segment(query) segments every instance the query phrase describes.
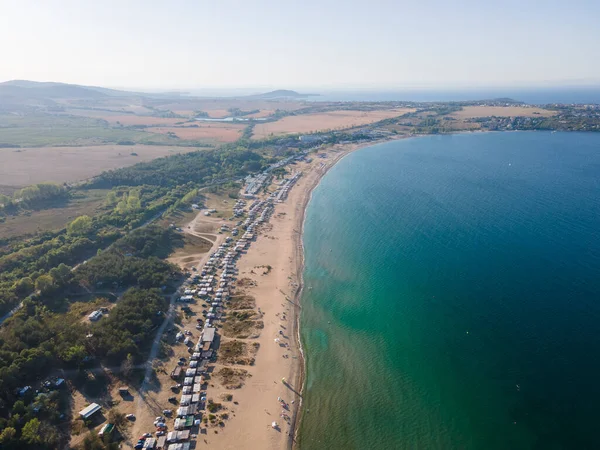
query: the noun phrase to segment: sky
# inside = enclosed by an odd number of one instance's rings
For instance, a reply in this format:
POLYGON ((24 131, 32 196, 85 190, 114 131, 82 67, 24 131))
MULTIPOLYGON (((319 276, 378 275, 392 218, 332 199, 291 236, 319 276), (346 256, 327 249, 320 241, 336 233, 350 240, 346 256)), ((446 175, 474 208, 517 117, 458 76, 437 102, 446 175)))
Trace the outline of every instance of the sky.
POLYGON ((248 88, 252 87, 350 89, 450 88, 600 84, 600 0, 505 0, 501 1, 475 0, 207 0, 0 0, 0 81, 19 79, 62 82, 124 88, 159 89, 248 88))

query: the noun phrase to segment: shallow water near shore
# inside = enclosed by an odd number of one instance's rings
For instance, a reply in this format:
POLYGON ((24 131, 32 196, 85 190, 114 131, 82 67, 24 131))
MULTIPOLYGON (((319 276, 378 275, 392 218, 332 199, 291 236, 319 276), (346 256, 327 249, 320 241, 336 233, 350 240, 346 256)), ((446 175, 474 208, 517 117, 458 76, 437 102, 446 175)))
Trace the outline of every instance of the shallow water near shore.
POLYGON ((600 448, 600 437, 596 432, 600 382, 600 134, 534 132, 469 134, 427 137, 390 142, 366 148, 347 156, 325 175, 309 202, 304 230, 305 268, 300 324, 307 368, 299 442, 300 449, 541 449, 600 448))

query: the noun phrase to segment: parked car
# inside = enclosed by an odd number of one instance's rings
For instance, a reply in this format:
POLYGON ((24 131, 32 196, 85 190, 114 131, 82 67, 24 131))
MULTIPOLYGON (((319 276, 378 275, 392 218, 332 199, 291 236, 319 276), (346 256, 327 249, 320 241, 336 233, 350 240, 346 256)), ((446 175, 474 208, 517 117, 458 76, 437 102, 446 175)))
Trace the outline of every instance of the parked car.
POLYGON ((126 417, 128 420, 135 420, 135 418, 136 418, 134 414, 127 414, 126 417))

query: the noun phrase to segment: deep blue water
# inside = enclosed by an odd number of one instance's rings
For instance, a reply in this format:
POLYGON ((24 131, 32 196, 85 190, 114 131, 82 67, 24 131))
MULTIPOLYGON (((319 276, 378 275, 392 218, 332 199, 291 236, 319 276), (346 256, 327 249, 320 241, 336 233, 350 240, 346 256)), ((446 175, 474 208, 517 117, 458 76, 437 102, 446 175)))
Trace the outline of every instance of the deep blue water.
POLYGON ((352 153, 330 171, 315 190, 307 212, 304 238, 306 259, 305 290, 302 300, 301 331, 307 357, 307 376, 300 439, 300 449, 600 449, 600 435, 596 432, 600 391, 600 134, 531 133, 470 134, 426 137, 381 144, 352 153))

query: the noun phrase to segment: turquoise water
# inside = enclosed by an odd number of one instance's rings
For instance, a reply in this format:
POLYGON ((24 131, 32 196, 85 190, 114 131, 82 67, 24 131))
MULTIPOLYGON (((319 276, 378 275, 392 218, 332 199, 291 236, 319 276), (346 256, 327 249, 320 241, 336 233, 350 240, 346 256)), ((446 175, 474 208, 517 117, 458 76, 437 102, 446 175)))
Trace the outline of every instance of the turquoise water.
POLYGON ((336 165, 316 188, 308 208, 304 236, 306 263, 300 330, 307 358, 307 375, 299 443, 301 449, 600 449, 600 435, 596 433, 600 395, 600 134, 560 133, 488 133, 416 138, 378 145, 353 153, 336 165))

